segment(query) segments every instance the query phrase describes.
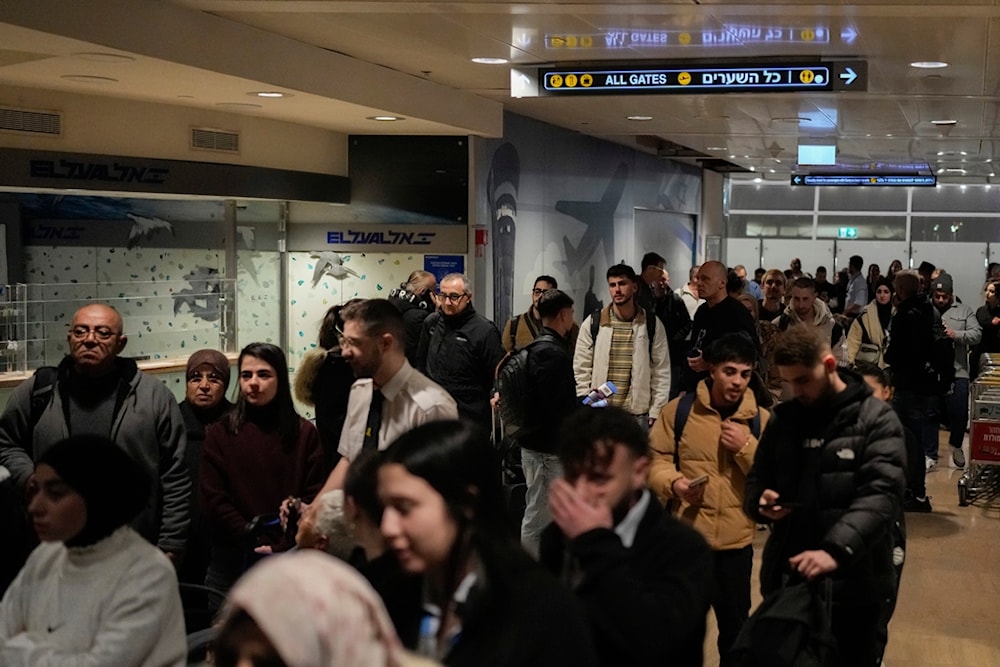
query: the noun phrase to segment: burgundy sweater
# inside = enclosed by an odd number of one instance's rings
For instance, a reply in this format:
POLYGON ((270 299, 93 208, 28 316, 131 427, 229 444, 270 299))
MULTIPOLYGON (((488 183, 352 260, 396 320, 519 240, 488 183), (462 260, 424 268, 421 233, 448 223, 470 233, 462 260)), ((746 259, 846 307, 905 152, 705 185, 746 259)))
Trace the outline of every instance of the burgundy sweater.
POLYGON ((224 541, 241 536, 247 523, 256 515, 277 512, 281 502, 289 496, 298 496, 309 503, 324 483, 323 456, 318 433, 312 423, 301 418, 298 438, 293 445, 283 445, 275 425, 249 420, 240 427, 238 435, 231 433, 223 421, 210 425, 206 431, 200 474, 200 497, 202 509, 212 529, 214 539, 224 541))

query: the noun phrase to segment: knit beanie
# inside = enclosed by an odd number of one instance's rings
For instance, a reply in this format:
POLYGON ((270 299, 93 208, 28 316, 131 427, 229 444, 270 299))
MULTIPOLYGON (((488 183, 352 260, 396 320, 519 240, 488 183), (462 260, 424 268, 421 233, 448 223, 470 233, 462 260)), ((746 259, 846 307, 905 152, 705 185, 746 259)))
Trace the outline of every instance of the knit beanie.
POLYGON ((223 380, 225 389, 228 389, 230 382, 230 363, 227 357, 221 351, 210 349, 203 349, 195 352, 188 359, 186 372, 188 376, 195 369, 204 364, 208 364, 223 380))
POLYGON ((141 467, 123 450, 107 438, 93 435, 78 435, 58 442, 44 452, 37 463, 49 465, 68 486, 83 497, 87 511, 87 521, 82 531, 66 542, 66 546, 79 547, 91 545, 103 539, 122 526, 133 520, 146 505, 150 491, 150 480, 141 467))

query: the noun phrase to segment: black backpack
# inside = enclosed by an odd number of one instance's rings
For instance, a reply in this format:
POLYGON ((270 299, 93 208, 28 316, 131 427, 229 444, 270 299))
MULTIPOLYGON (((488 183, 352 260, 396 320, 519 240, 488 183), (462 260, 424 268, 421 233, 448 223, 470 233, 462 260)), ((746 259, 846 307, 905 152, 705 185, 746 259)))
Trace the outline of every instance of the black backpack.
POLYGON ((524 348, 514 348, 504 356, 498 364, 495 374, 495 385, 500 397, 498 412, 503 425, 505 437, 515 438, 528 427, 528 407, 530 399, 531 389, 528 372, 529 349, 539 342, 557 342, 557 338, 550 334, 542 333, 524 348))
POLYGON ((825 576, 822 580, 785 585, 768 594, 742 627, 731 649, 731 656, 739 667, 823 667, 836 664, 837 643, 831 628, 832 580, 825 576))

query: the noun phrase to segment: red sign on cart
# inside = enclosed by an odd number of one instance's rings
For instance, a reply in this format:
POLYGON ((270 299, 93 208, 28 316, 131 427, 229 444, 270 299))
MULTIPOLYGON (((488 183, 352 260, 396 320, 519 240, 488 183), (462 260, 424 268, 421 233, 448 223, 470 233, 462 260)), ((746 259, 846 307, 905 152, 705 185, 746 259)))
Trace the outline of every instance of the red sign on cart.
POLYGON ((1000 462, 1000 422, 990 422, 973 420, 971 425, 970 440, 970 458, 974 461, 1000 462))

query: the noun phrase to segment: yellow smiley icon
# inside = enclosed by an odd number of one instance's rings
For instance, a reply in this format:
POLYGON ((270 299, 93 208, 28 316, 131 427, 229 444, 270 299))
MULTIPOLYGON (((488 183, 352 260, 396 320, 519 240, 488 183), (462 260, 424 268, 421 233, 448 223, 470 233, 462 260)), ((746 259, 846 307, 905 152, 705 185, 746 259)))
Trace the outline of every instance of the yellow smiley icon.
POLYGON ((574 74, 567 74, 565 77, 565 83, 567 87, 575 87, 578 81, 578 77, 574 74))
POLYGON ((815 32, 811 29, 806 28, 801 31, 801 37, 803 41, 815 41, 815 32))
POLYGON ((582 48, 588 49, 593 47, 593 38, 589 35, 581 37, 580 42, 582 48))
POLYGON ((563 77, 558 74, 551 74, 549 80, 549 84, 554 88, 560 88, 563 84, 563 77))
POLYGON ((805 69, 800 72, 800 81, 804 84, 809 84, 813 82, 814 78, 814 74, 812 70, 805 69))
POLYGON ((593 82, 593 76, 589 74, 585 74, 580 77, 580 85, 583 87, 590 87, 593 82))
POLYGON ((684 71, 679 73, 677 77, 678 84, 685 86, 691 83, 692 78, 689 72, 684 71))
POLYGON ((686 32, 682 32, 678 37, 679 43, 683 45, 689 45, 691 42, 691 35, 686 32))
POLYGON ((578 43, 578 38, 574 35, 569 35, 566 39, 566 46, 569 48, 576 48, 578 43))

